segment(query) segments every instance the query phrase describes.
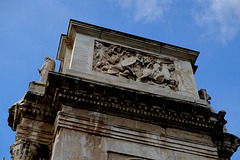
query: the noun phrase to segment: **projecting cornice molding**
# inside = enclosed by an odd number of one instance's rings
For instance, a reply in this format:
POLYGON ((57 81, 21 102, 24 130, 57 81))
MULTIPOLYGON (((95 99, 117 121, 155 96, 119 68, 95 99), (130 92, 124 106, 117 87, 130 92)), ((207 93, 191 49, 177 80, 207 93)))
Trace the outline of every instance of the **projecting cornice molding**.
POLYGON ((63 58, 64 56, 64 52, 60 49, 64 46, 62 42, 64 41, 69 42, 69 40, 71 40, 75 38, 76 33, 93 37, 100 39, 117 43, 131 47, 140 49, 158 54, 175 57, 176 58, 190 62, 195 70, 197 66, 193 66, 200 52, 192 50, 161 42, 129 34, 114 30, 101 27, 95 25, 89 24, 71 19, 70 21, 67 35, 62 35, 61 38, 57 57, 60 61, 62 56, 63 58))
POLYGON ((48 95, 54 95, 52 103, 56 106, 62 104, 84 109, 101 112, 108 114, 142 121, 167 127, 171 127, 210 135, 221 134, 223 127, 226 122, 224 118, 225 112, 221 111, 217 114, 212 112, 209 108, 192 103, 146 93, 122 88, 105 84, 101 84, 93 81, 87 80, 72 76, 51 72, 49 75, 49 80, 48 95))
POLYGON ((56 111, 51 105, 51 100, 50 98, 45 96, 45 91, 46 85, 38 82, 32 81, 34 82, 30 82, 29 89, 29 91, 25 94, 23 98, 14 104, 8 109, 9 115, 8 120, 8 124, 12 129, 12 130, 16 131, 17 127, 21 122, 23 118, 28 118, 53 124, 55 119, 56 111))

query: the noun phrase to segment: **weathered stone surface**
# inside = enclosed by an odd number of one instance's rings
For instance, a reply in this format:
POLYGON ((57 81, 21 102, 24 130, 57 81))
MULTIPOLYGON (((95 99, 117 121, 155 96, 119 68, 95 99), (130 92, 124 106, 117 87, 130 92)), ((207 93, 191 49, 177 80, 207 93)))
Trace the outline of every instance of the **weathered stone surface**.
POLYGON ((102 84, 87 80, 83 80, 80 78, 64 75, 65 76, 55 73, 49 73, 49 86, 50 90, 54 90, 54 88, 58 88, 55 97, 55 101, 52 103, 60 103, 71 106, 99 112, 128 118, 147 122, 158 125, 183 129, 195 132, 210 134, 222 132, 225 123, 224 116, 221 112, 218 114, 212 112, 208 107, 199 105, 194 102, 190 103, 186 101, 178 101, 169 97, 163 97, 152 94, 145 94, 141 92, 134 91, 105 84, 102 84), (62 85, 68 89, 61 88, 62 85))
MULTIPOLYGON (((106 159, 110 152, 128 155, 135 157, 141 157, 147 159, 166 159, 170 158, 175 159, 200 159, 217 159, 217 151, 210 137, 179 130, 168 132, 172 129, 166 129, 159 127, 160 130, 152 130, 156 127, 148 123, 136 122, 136 121, 109 115, 83 110, 77 109, 67 106, 63 106, 63 112, 59 112, 57 119, 56 129, 55 131, 56 137, 54 145, 52 159, 75 159, 79 158, 98 159, 106 159), (72 154, 66 154, 62 151, 67 151, 66 150, 72 154)), ((117 155, 110 155, 110 158, 117 155)))
POLYGON ((34 142, 30 140, 25 139, 21 139, 17 141, 11 146, 10 147, 10 151, 12 155, 11 159, 14 160, 33 160, 33 159, 37 153, 37 151, 40 146, 34 142))
MULTIPOLYGON (((157 94, 161 94, 165 93, 169 96, 173 95, 180 99, 199 101, 199 98, 195 81, 191 64, 190 62, 177 59, 173 57, 167 57, 163 55, 149 52, 133 48, 119 44, 113 44, 110 42, 103 42, 98 39, 84 35, 76 34, 70 64, 67 68, 61 68, 65 73, 88 79, 92 79, 103 83, 107 83, 119 86, 157 94), (111 50, 116 50, 116 47, 121 48, 123 54, 121 58, 117 56, 119 54, 111 54, 114 53, 118 53, 115 51, 111 52, 111 50), (110 76, 96 73, 96 71, 107 74, 110 76), (114 62, 118 59, 123 61, 117 63, 114 62), (118 75, 118 77, 113 77, 113 75, 118 75), (157 88, 153 85, 159 86, 157 88), (127 58, 127 53, 129 57, 127 58), (130 65, 131 63, 135 64, 130 65)), ((66 49, 66 55, 69 55, 66 49)), ((65 62, 64 60, 63 65, 64 67, 65 62)))
POLYGON ((11 147, 12 159, 16 160, 34 159, 38 159, 49 160, 49 149, 51 145, 53 137, 53 125, 55 117, 54 109, 50 107, 48 98, 45 97, 46 88, 46 84, 39 82, 31 82, 29 86, 29 90, 26 94, 21 100, 14 104, 9 108, 9 114, 8 123, 11 128, 16 131, 16 141, 11 147))
POLYGON ((240 146, 240 140, 237 136, 226 133, 225 133, 219 137, 215 140, 215 145, 216 145, 218 149, 218 153, 219 157, 220 160, 231 159, 232 154, 235 152, 236 152, 238 146, 240 146))
POLYGON ((175 67, 174 60, 169 58, 159 58, 151 56, 147 56, 146 53, 141 52, 128 48, 117 45, 111 45, 111 44, 98 41, 95 41, 94 51, 93 66, 93 70, 107 74, 123 77, 131 80, 150 84, 151 85, 155 85, 159 87, 166 88, 174 90, 178 90, 178 82, 175 77, 174 70, 175 72, 175 67))
POLYGON ((85 73, 92 70, 93 53, 94 49, 94 39, 90 37, 82 35, 77 34, 74 42, 74 46, 72 50, 72 55, 70 65, 70 69, 78 71, 85 73))
POLYGON ((18 126, 16 134, 16 140, 21 139, 30 139, 35 142, 42 144, 47 145, 50 143, 51 143, 53 136, 52 134, 53 130, 53 125, 42 121, 34 120, 27 118, 23 118, 21 122, 18 126))
POLYGON ((35 92, 35 93, 44 95, 45 93, 46 85, 44 83, 36 81, 32 81, 34 82, 30 82, 29 85, 29 91, 31 92, 35 92))
POLYGON ((55 61, 48 56, 43 59, 46 61, 41 68, 42 69, 38 69, 40 76, 41 74, 40 81, 41 82, 45 84, 47 80, 48 72, 50 71, 54 71, 55 69, 55 61))
POLYGON ((50 58, 39 71, 41 75, 40 82, 31 82, 28 91, 23 98, 9 108, 8 124, 16 133, 16 141, 11 147, 12 159, 65 160, 168 160, 196 160, 229 159, 236 150, 240 144, 240 138, 226 132, 225 126, 226 122, 224 118, 226 111, 214 112, 209 104, 210 97, 205 90, 197 91, 194 75, 196 69, 195 62, 199 52, 123 33, 92 25, 71 20, 67 36, 62 34, 57 59, 61 60, 60 73, 53 72, 54 63, 50 58))

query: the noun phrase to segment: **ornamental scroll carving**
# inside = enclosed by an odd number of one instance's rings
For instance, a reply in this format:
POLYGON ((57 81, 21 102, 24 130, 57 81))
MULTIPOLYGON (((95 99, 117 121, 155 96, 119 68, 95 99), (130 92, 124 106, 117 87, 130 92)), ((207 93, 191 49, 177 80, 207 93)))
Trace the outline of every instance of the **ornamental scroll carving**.
POLYGON ((128 48, 99 41, 95 41, 94 51, 93 64, 93 70, 107 74, 123 77, 131 80, 149 84, 154 85, 165 88, 169 88, 173 90, 178 90, 178 82, 175 77, 174 70, 175 72, 175 67, 174 60, 169 59, 165 58, 160 58, 152 56, 149 56, 142 52, 128 48))

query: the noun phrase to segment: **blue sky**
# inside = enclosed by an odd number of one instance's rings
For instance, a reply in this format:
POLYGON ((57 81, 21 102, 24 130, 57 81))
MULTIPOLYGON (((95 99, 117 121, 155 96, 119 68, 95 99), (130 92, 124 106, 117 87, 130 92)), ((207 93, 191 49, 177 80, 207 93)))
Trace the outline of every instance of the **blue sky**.
MULTIPOLYGON (((49 56, 55 59, 61 34, 66 34, 70 18, 73 19, 108 28, 140 36, 159 41, 199 51, 201 52, 196 63, 199 67, 195 75, 197 85, 198 89, 205 88, 212 98, 211 104, 216 113, 221 110, 226 110, 227 128, 229 132, 240 137, 240 67, 239 63, 240 55, 240 0, 122 0, 37 0, 33 1, 25 0, 0 0, 0 51, 1 57, 0 70, 0 95, 1 99, 0 106, 0 160, 3 156, 10 160, 9 146, 14 142, 15 134, 7 124, 8 113, 7 108, 24 96, 28 88, 29 82, 39 80, 40 77, 37 70, 41 67, 44 62, 44 57, 49 56)), ((240 151, 238 150, 234 155, 232 160, 240 160, 240 151)), ((56 72, 60 64, 57 60, 56 72)))

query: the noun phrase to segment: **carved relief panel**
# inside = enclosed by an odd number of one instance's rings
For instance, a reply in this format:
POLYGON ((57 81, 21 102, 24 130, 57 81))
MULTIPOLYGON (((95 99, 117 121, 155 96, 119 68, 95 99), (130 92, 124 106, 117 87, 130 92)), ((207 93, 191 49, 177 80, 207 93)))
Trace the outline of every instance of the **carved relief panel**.
POLYGON ((161 58, 147 55, 146 53, 129 48, 124 47, 117 45, 110 44, 105 42, 95 41, 94 49, 93 66, 93 70, 102 73, 120 77, 124 77, 124 78, 139 82, 146 83, 151 84, 149 85, 154 85, 165 88, 169 88, 173 90, 178 90, 178 85, 179 83, 176 78, 174 73, 175 67, 174 60, 166 58, 161 58))

